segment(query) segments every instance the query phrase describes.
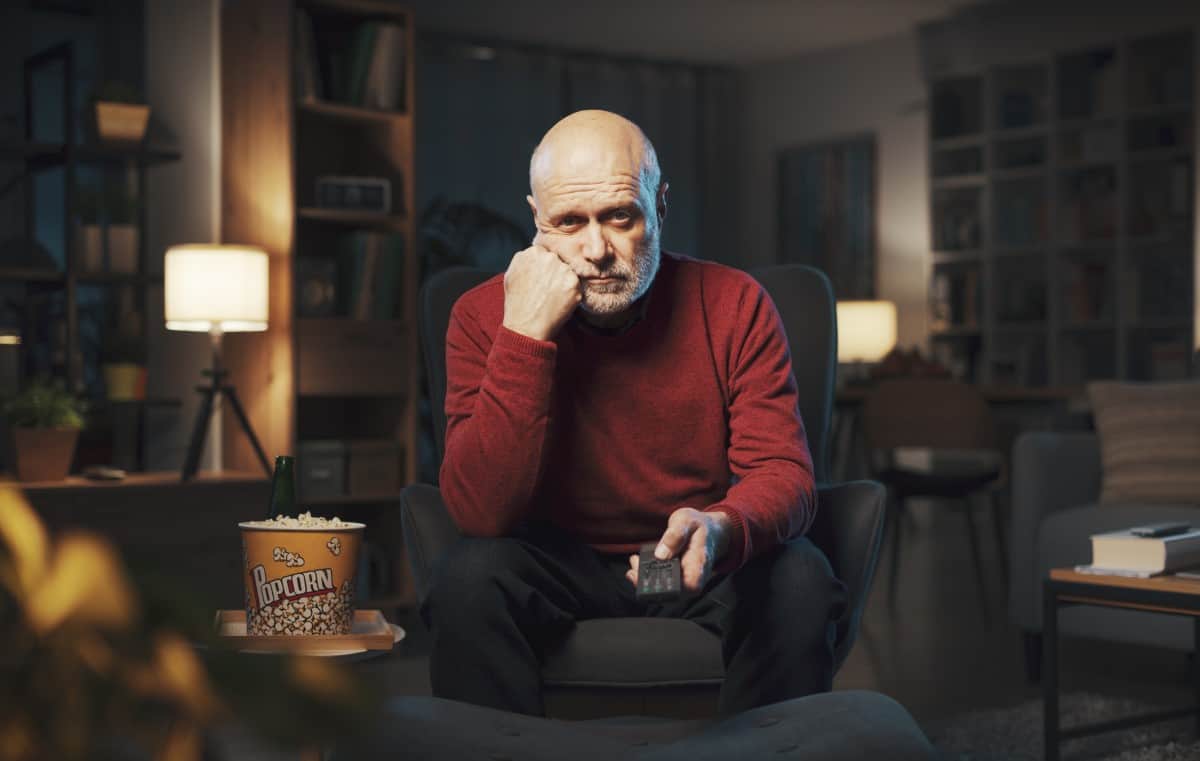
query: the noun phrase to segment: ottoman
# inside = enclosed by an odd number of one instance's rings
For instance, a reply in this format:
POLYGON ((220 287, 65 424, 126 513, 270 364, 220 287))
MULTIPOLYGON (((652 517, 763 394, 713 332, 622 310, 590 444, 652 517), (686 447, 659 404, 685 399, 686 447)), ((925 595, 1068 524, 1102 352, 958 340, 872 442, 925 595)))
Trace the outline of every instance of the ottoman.
POLYGON ((332 757, 338 761, 359 761, 413 759, 460 759, 464 761, 601 761, 632 759, 639 761, 701 761, 805 758, 832 761, 887 758, 892 761, 931 761, 940 758, 910 715, 890 697, 867 691, 842 691, 796 698, 716 720, 686 720, 649 717, 622 717, 580 721, 566 721, 533 717, 431 697, 397 697, 388 704, 384 722, 375 732, 339 747, 332 757))

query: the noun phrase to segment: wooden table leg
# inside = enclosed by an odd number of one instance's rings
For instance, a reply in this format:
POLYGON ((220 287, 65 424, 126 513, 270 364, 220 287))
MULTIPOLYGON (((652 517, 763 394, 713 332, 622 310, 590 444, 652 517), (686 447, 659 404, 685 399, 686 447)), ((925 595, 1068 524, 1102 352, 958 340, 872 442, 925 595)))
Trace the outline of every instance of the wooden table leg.
POLYGON ((1196 731, 1198 736, 1200 736, 1200 617, 1193 617, 1193 636, 1192 677, 1194 685, 1196 704, 1196 731))

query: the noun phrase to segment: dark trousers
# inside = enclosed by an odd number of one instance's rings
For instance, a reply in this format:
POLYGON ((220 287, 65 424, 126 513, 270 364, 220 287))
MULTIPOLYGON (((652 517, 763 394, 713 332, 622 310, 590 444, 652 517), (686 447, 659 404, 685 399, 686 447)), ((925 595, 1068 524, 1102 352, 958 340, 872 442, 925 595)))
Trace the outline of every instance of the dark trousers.
POLYGON ((544 715, 540 666, 545 648, 568 634, 577 620, 607 617, 665 616, 691 620, 720 637, 726 673, 720 696, 720 713, 727 715, 758 706, 831 689, 835 624, 845 607, 845 587, 834 576, 826 556, 806 538, 795 539, 750 561, 737 571, 713 579, 697 594, 666 603, 640 603, 624 573, 629 568, 628 555, 608 555, 596 552, 567 533, 544 523, 526 527, 505 538, 462 538, 438 560, 420 615, 432 633, 431 684, 435 696, 532 715, 544 715))

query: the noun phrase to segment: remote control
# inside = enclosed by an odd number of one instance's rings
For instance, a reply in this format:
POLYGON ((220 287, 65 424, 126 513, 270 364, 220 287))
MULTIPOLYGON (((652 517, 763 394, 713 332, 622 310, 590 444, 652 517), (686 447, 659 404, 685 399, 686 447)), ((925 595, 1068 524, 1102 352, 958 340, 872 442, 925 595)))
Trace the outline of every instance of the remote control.
POLYGON ((681 592, 681 568, 680 559, 676 557, 666 560, 661 560, 655 557, 654 553, 657 543, 642 544, 639 555, 639 565, 636 596, 639 601, 654 602, 673 600, 679 597, 681 592))
POLYGON ((1186 523, 1176 522, 1163 522, 1134 527, 1129 532, 1134 536, 1141 538, 1156 538, 1172 536, 1178 534, 1185 533, 1191 529, 1190 525, 1186 523))

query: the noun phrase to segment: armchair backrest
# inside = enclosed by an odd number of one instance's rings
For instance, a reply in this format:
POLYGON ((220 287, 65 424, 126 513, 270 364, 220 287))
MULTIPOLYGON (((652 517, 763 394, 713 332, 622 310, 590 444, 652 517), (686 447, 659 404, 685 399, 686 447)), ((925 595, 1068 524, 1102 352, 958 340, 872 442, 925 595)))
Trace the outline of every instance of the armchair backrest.
POLYGON ((464 293, 494 276, 494 272, 472 267, 461 266, 442 270, 430 277, 420 289, 418 323, 419 335, 426 366, 430 398, 436 459, 436 465, 439 469, 444 454, 446 422, 445 399, 447 376, 445 347, 451 311, 458 298, 464 293))
POLYGON ((836 303, 829 278, 817 268, 799 264, 782 264, 754 269, 750 272, 765 288, 779 312, 787 337, 799 398, 799 406, 814 464, 814 473, 819 484, 829 479, 830 457, 830 429, 837 365, 837 338, 836 303))

